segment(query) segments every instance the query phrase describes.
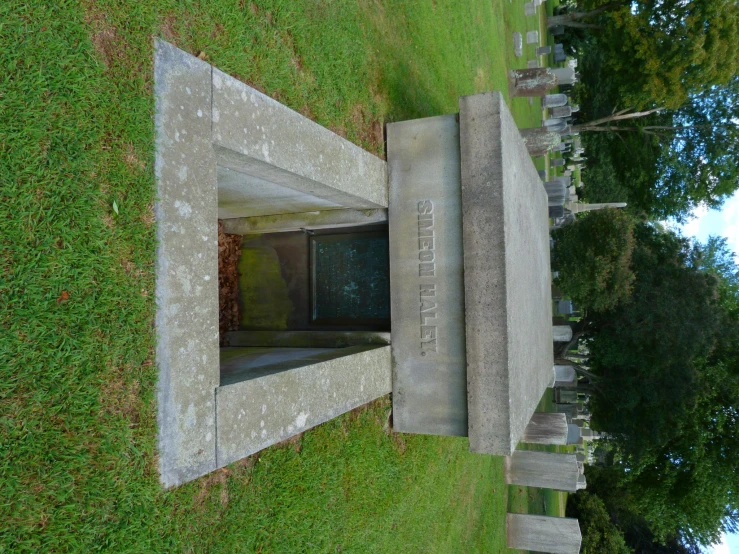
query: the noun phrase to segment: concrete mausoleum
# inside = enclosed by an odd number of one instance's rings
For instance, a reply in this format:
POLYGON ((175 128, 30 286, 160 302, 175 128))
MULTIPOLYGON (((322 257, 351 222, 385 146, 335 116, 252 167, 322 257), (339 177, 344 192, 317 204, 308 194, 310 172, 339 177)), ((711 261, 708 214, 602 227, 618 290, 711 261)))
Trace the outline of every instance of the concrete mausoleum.
POLYGON ((161 480, 165 487, 176 486, 242 458, 382 396, 393 393, 393 423, 396 431, 468 436, 472 452, 511 455, 553 375, 547 196, 524 144, 499 92, 460 98, 460 113, 392 124, 387 127, 387 163, 199 59, 157 39, 155 51, 157 222, 157 334, 159 453, 161 480), (227 232, 244 236, 243 246, 270 257, 277 273, 267 280, 280 281, 280 308, 288 314, 277 324, 245 326, 224 336, 219 347, 218 219, 227 232), (341 312, 349 305, 357 314, 341 312))

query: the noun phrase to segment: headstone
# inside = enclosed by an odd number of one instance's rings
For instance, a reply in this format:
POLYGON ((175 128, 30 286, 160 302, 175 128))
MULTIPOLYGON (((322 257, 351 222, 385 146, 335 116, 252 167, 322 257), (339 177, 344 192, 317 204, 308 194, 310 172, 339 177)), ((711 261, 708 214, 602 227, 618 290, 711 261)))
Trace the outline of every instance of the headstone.
POLYGON ((559 133, 561 135, 563 131, 565 131, 568 125, 565 120, 545 120, 544 123, 545 123, 544 127, 550 131, 559 133))
POLYGON ((527 31, 526 36, 526 43, 529 44, 539 44, 539 32, 535 30, 533 31, 527 31))
POLYGON ((581 428, 574 424, 568 424, 568 431, 567 444, 577 444, 581 442, 581 428))
POLYGON ((582 541, 582 537, 578 520, 573 518, 565 518, 524 514, 518 514, 508 513, 507 518, 507 547, 516 549, 557 554, 579 554, 582 541))
POLYGON ((567 121, 563 121, 563 119, 561 118, 550 118, 543 120, 542 124, 546 127, 556 127, 561 128, 562 124, 567 125, 567 121))
POLYGON ((585 462, 586 458, 585 454, 579 453, 575 455, 578 462, 585 462))
POLYGON ((529 69, 509 70, 509 80, 512 90, 512 96, 544 96, 547 92, 557 85, 557 78, 550 68, 533 68, 529 69))
POLYGON ((557 325, 553 327, 553 338, 554 342, 567 342, 571 341, 573 336, 572 329, 569 325, 557 325))
POLYGON ((561 140, 559 133, 552 131, 544 127, 528 128, 520 129, 520 132, 530 156, 535 157, 544 155, 559 144, 561 140))
POLYGON ((536 68, 540 67, 540 64, 538 60, 528 60, 527 63, 527 68, 536 68))
POLYGON ((537 6, 533 3, 535 2, 526 2, 524 5, 525 15, 528 16, 535 16, 537 12, 537 6))
MULTIPOLYGON (((573 312, 573 304, 571 300, 559 300, 556 304, 556 308, 557 314, 561 315, 565 315, 570 316, 573 312)), ((568 200, 571 199, 571 194, 569 190, 567 190, 566 196, 568 200)))
POLYGON ((568 101, 568 95, 561 93, 557 93, 555 94, 548 94, 543 97, 542 102, 542 107, 547 108, 552 108, 566 105, 568 101))
POLYGON ((577 490, 581 490, 586 488, 586 476, 581 474, 578 479, 576 488, 577 490))
POLYGON ((549 55, 552 51, 552 47, 550 46, 541 46, 536 48, 536 55, 538 56, 549 55))
POLYGON ((564 136, 568 136, 571 135, 572 131, 572 129, 571 125, 567 124, 564 129, 563 128, 560 132, 560 135, 564 136))
POLYGON ((563 158, 557 158, 550 160, 550 166, 553 167, 559 167, 564 166, 565 162, 567 161, 563 158))
POLYGON ((571 419, 577 415, 577 406, 573 404, 565 403, 557 403, 556 408, 557 412, 564 414, 571 419))
MULTIPOLYGON (((565 201, 565 187, 560 181, 551 181, 543 183, 548 199, 548 206, 562 206, 565 201)), ((555 326, 553 338, 555 342, 569 342, 567 341, 558 341, 557 330, 559 326, 555 326)))
POLYGON ((533 414, 531 419, 524 432, 521 442, 535 444, 562 445, 566 445, 568 431, 566 415, 559 413, 537 413, 533 414))
POLYGON ((565 30, 564 26, 560 25, 556 25, 549 28, 550 33, 554 36, 564 35, 565 30))
POLYGON ((575 493, 578 489, 578 480, 581 475, 575 454, 567 454, 548 452, 520 450, 516 450, 511 457, 506 457, 505 464, 505 472, 506 482, 510 484, 557 490, 575 493))
POLYGON ((578 76, 573 69, 568 67, 562 68, 552 68, 551 71, 555 76, 557 80, 558 85, 570 84, 574 84, 578 80, 578 76))
POLYGON ((562 118, 571 116, 573 112, 572 106, 561 106, 559 107, 554 107, 550 109, 549 113, 551 117, 556 118, 562 118))
POLYGON ((539 176, 542 181, 546 179, 547 175, 546 174, 546 170, 538 170, 538 172, 539 176))
POLYGON ((513 36, 514 52, 515 57, 520 57, 523 53, 523 35, 519 32, 513 32, 513 36))
POLYGON ((555 219, 561 218, 565 216, 564 206, 561 205, 557 206, 548 206, 548 213, 550 218, 555 219))
POLYGON ((555 376, 554 387, 573 386, 577 384, 577 374, 573 367, 569 365, 555 365, 554 370, 555 376))

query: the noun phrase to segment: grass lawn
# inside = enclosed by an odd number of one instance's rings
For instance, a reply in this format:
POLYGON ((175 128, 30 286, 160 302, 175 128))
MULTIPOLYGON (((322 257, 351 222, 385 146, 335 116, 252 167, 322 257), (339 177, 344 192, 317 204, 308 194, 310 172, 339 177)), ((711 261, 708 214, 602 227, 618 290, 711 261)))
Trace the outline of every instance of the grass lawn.
MULTIPOLYGON (((375 153, 382 154, 382 122, 456 112, 458 96, 496 88, 507 94, 506 67, 526 63, 512 58, 511 30, 526 31, 522 0, 446 1, 210 0, 204 3, 191 0, 4 0, 0 5, 0 283, 0 552, 505 552, 504 516, 507 502, 500 458, 469 454, 465 439, 396 435, 384 430, 390 406, 387 397, 308 432, 300 438, 171 491, 161 491, 157 477, 154 341, 154 271, 155 243, 153 156, 152 36, 162 37, 237 77, 375 153)), ((539 124, 540 105, 517 99, 512 107, 521 127, 539 124)))

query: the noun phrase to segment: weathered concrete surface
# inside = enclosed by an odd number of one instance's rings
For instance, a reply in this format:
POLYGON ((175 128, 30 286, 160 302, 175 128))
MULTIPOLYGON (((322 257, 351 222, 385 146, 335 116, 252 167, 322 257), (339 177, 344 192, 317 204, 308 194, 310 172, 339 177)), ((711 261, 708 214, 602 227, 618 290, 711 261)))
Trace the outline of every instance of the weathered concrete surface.
MULTIPOLYGON (((166 42, 155 40, 155 57, 157 222, 158 226, 156 331, 157 335, 159 459, 161 482, 168 488, 206 474, 239 454, 253 453, 255 444, 267 446, 303 429, 282 422, 282 407, 299 422, 309 406, 313 406, 305 420, 306 428, 389 392, 391 379, 389 346, 366 352, 344 350, 345 358, 313 364, 308 372, 294 369, 228 386, 216 405, 216 390, 219 386, 217 228, 219 190, 223 198, 245 198, 262 213, 273 211, 336 208, 384 208, 387 204, 385 162, 166 42), (247 436, 240 446, 239 425, 228 427, 241 413, 241 405, 228 399, 256 394, 250 401, 282 398, 282 386, 304 384, 306 391, 285 392, 286 407, 278 403, 264 420, 270 434, 256 442, 247 436), (223 448, 223 463, 217 460, 217 435, 228 437, 223 448), (300 382, 316 377, 324 387, 320 399, 314 385, 300 382)), ((306 353, 281 353, 284 363, 292 363, 306 353)), ((261 367, 247 376, 265 373, 270 367, 261 367)), ((328 355, 334 352, 312 352, 316 355, 328 355)))
POLYGON ((513 452, 539 401, 552 379, 552 317, 547 198, 536 170, 500 93, 487 93, 460 98, 460 130, 466 338, 470 449, 474 452, 509 455, 513 452))
MULTIPOLYGON (((260 181, 301 193, 294 201, 305 207, 291 211, 305 211, 325 208, 327 202, 346 208, 381 208, 387 206, 386 168, 384 161, 214 67, 213 72, 213 141, 218 147, 218 164, 243 175, 246 182, 260 181), (311 197, 315 199, 316 206, 311 208, 307 205, 311 197)), ((248 192, 229 190, 227 201, 228 217, 246 217, 256 215, 268 215, 265 211, 253 213, 248 192)), ((287 194, 284 190, 273 189, 274 193, 287 194)), ((265 188, 263 199, 271 193, 265 188)))
POLYGON ((572 492, 576 492, 578 488, 578 480, 581 475, 578 463, 575 455, 549 452, 529 451, 521 451, 517 450, 510 457, 506 457, 505 464, 506 483, 512 484, 572 492))
POLYGON ((215 469, 215 391, 219 378, 217 241, 217 191, 214 155, 210 144, 211 66, 158 39, 155 43, 156 149, 155 167, 158 199, 156 207, 158 245, 156 271, 156 323, 157 345, 156 356, 159 369, 158 392, 159 466, 162 483, 167 487, 177 485, 215 469))
POLYGON ((508 513, 507 518, 507 547, 516 549, 557 554, 579 554, 582 538, 578 520, 573 518, 563 518, 548 516, 539 516, 524 514, 516 514, 508 513))
POLYGON ((391 326, 393 361, 393 426, 396 431, 430 434, 467 436, 467 397, 465 363, 465 344, 459 140, 459 128, 455 114, 387 125, 388 172, 390 201, 389 212, 389 241, 391 292, 391 326))
POLYGON ((376 348, 354 347, 351 355, 276 373, 218 388, 217 395, 218 432, 217 449, 217 466, 221 467, 324 422, 352 409, 389 393, 391 389, 390 366, 390 346, 376 348))
POLYGON ((534 413, 525 430, 520 442, 538 444, 566 445, 568 435, 567 418, 565 414, 561 413, 534 413))
POLYGON ((233 164, 226 165, 222 163, 217 170, 219 219, 227 219, 241 216, 246 213, 251 217, 293 213, 315 210, 337 209, 341 207, 339 203, 309 194, 242 172, 243 168, 239 165, 233 164), (239 169, 232 169, 234 165, 239 169))
POLYGON ((388 221, 387 209, 370 209, 364 210, 342 209, 333 209, 318 211, 302 212, 277 215, 227 219, 223 221, 224 233, 241 234, 299 231, 305 229, 317 229, 380 224, 388 221))

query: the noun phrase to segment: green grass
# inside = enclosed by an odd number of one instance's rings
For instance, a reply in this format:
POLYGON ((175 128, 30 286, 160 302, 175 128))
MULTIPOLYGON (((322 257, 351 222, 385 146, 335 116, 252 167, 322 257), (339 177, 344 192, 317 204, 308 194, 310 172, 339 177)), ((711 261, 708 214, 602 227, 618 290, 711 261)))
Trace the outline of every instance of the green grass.
MULTIPOLYGON (((194 54, 204 51, 208 61, 368 149, 382 153, 382 122, 456 112, 458 96, 496 88, 507 94, 506 67, 511 61, 510 10, 523 13, 523 1, 446 2, 286 0, 267 2, 168 0, 129 1, 113 0, 7 1, 0 3, 0 249, 0 518, 0 552, 337 552, 504 552, 505 491, 501 459, 469 454, 465 439, 391 435, 382 430, 389 406, 387 398, 310 431, 297 442, 268 449, 261 455, 166 493, 160 489, 157 472, 153 317, 155 240, 153 159, 152 36, 159 36, 194 54)), ((512 106, 521 126, 536 124, 537 107, 517 101, 512 106)))

